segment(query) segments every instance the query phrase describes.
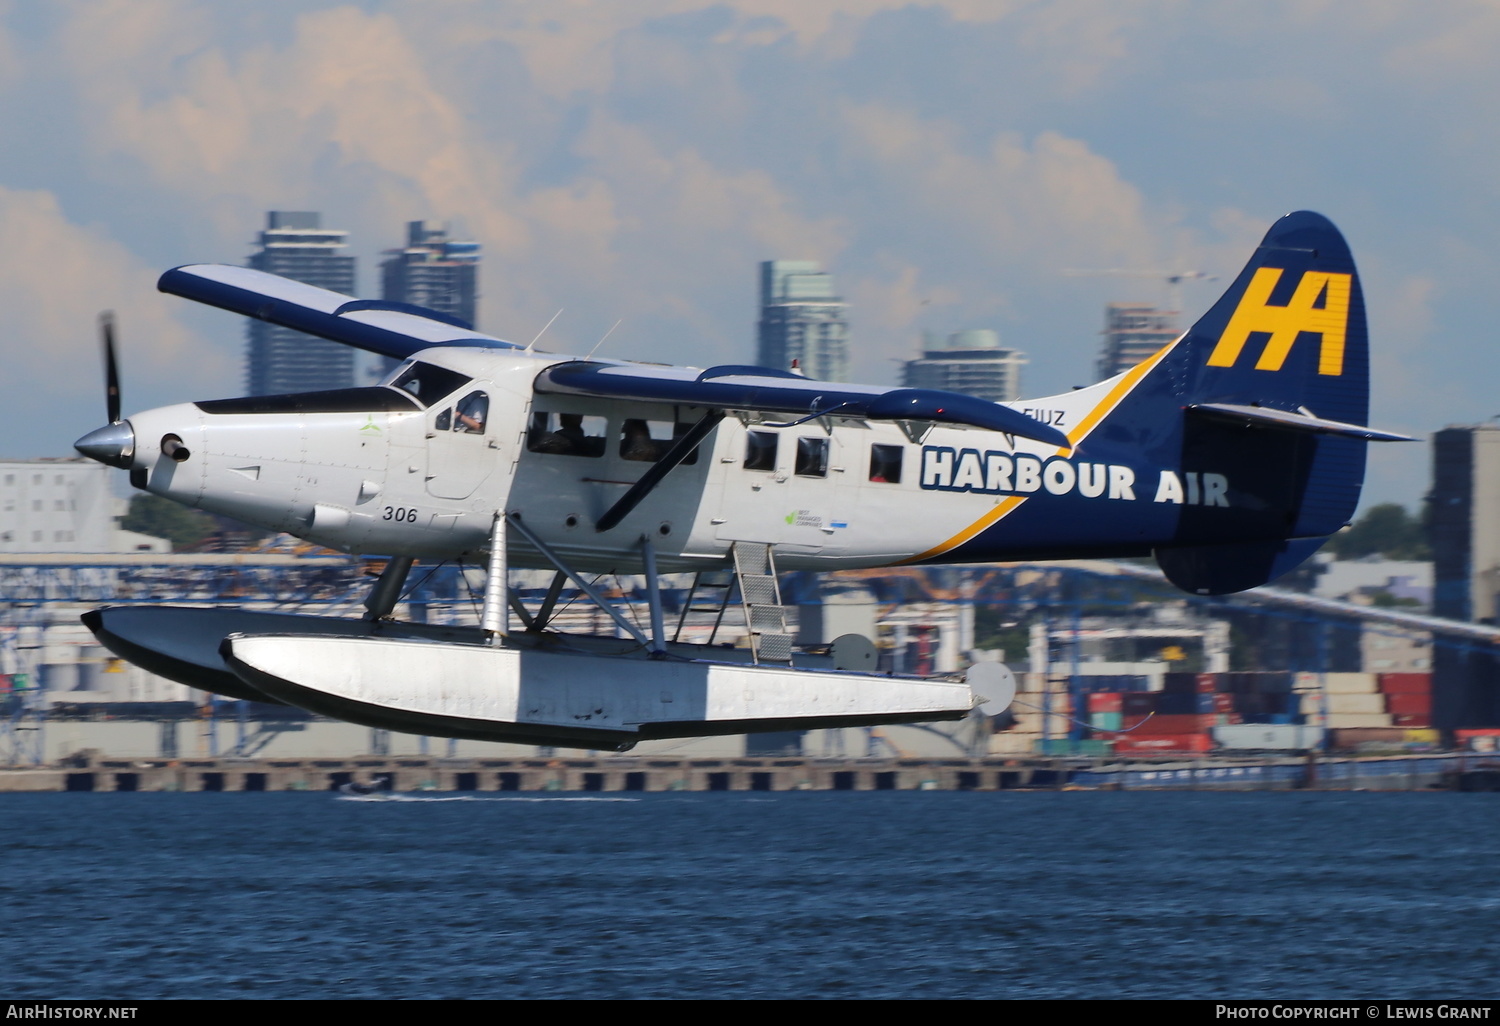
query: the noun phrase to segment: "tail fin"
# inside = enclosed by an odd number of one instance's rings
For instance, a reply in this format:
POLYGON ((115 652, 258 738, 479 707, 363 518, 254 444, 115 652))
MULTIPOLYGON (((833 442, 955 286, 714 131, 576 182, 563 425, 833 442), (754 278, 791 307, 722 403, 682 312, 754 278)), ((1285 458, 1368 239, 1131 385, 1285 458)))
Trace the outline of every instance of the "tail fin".
POLYGON ((1194 593, 1217 594, 1258 586, 1298 565, 1353 516, 1363 484, 1366 440, 1400 437, 1364 430, 1368 414, 1368 342, 1362 289, 1347 243, 1331 222, 1319 214, 1303 211, 1287 215, 1274 224, 1234 284, 1154 368, 1184 407, 1181 465, 1184 474, 1233 467, 1238 514, 1227 523, 1222 511, 1185 506, 1174 544, 1156 549, 1157 561, 1172 583, 1194 593))

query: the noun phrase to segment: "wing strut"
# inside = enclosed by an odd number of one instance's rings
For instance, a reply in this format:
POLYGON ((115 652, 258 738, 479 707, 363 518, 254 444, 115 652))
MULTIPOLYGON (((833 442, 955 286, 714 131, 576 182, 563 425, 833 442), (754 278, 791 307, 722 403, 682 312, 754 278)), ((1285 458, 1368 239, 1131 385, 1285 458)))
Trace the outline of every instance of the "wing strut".
POLYGON ((723 411, 715 409, 709 411, 654 464, 596 522, 596 532, 605 532, 617 526, 660 482, 673 469, 681 463, 719 422, 725 415, 723 411))

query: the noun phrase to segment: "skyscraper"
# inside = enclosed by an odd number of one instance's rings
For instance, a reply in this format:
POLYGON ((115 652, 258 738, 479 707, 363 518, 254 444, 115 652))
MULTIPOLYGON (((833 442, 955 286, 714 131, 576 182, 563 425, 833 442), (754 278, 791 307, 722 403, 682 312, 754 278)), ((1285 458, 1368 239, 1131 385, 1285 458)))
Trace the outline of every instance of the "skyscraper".
POLYGON ((403 248, 386 251, 386 258, 382 263, 382 299, 421 306, 460 320, 470 327, 475 327, 477 318, 477 275, 482 246, 477 242, 450 239, 448 225, 433 221, 413 221, 407 223, 407 242, 403 248))
POLYGON ((1107 305, 1103 345, 1097 367, 1100 380, 1114 376, 1142 362, 1164 346, 1174 341, 1178 334, 1175 324, 1175 312, 1138 304, 1111 303, 1107 305))
MULTIPOLYGON (((1433 613, 1442 617, 1493 624, 1500 620, 1500 426, 1486 425, 1448 427, 1433 435, 1433 486, 1429 497, 1429 535, 1434 561, 1433 613)), ((1500 726, 1500 657, 1495 646, 1436 645, 1433 652, 1433 725, 1444 729, 1500 726)))
POLYGON ((950 334, 944 346, 936 337, 924 333, 922 358, 904 363, 902 384, 906 387, 929 388, 963 393, 993 402, 1010 402, 1020 397, 1020 367, 1028 362, 1023 353, 1001 347, 998 333, 988 329, 973 329, 950 334))
POLYGON ((763 367, 786 370, 797 360, 807 377, 830 381, 846 381, 848 330, 844 304, 835 293, 832 276, 823 271, 815 261, 763 261, 760 266, 760 318, 758 328, 757 364, 763 367))
MULTIPOLYGON (((248 391, 254 395, 290 393, 350 387, 354 384, 354 350, 342 344, 316 338, 300 332, 252 319, 248 326, 248 391)), ((320 228, 319 212, 270 211, 267 216, 267 228, 259 234, 260 250, 249 257, 250 267, 351 296, 355 290, 355 257, 339 255, 346 245, 347 231, 320 228)))

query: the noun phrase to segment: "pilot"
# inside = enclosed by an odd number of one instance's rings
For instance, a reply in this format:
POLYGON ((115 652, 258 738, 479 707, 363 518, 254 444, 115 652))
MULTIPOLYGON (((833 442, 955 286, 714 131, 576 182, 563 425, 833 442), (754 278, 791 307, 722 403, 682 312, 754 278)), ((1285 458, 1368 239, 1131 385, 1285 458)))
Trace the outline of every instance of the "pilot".
POLYGON ((483 434, 487 415, 488 399, 484 392, 475 392, 466 397, 456 405, 453 431, 483 434))

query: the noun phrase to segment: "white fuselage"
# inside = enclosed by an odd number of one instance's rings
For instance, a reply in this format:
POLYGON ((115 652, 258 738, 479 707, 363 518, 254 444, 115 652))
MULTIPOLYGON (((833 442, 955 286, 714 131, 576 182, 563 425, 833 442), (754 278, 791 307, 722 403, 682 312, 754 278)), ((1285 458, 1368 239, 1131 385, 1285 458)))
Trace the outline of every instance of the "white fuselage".
MULTIPOLYGON (((779 429, 731 414, 707 437, 694 461, 678 466, 614 529, 598 533, 594 523, 653 463, 634 447, 648 428, 656 456, 706 411, 696 408, 533 392, 537 373, 564 358, 516 351, 440 347, 419 353, 388 380, 416 364, 446 368, 461 386, 409 409, 347 412, 207 412, 216 403, 169 406, 130 417, 137 441, 133 465, 152 493, 341 550, 429 558, 473 557, 487 546, 496 510, 517 512, 528 527, 580 569, 632 571, 639 568, 641 538, 651 538, 662 571, 701 569, 722 563, 734 541, 773 543, 781 568, 836 569, 892 564, 942 546, 1008 500, 1004 494, 923 491, 923 445, 1007 452, 1030 465, 1058 455, 1058 448, 1026 439, 957 428, 931 427, 917 445, 897 423, 826 418, 779 429), (488 407, 481 430, 459 424, 458 414, 477 392, 488 407), (177 435, 190 455, 178 463, 162 453, 161 439, 177 435), (584 437, 563 443, 565 425, 584 437)), ((1105 383, 1048 400, 1045 416, 1077 421, 1104 401, 1105 383)), ((511 536, 512 566, 547 565, 519 536, 511 536)), ((1043 500, 1047 489, 1034 480, 1030 488, 1043 500)))

